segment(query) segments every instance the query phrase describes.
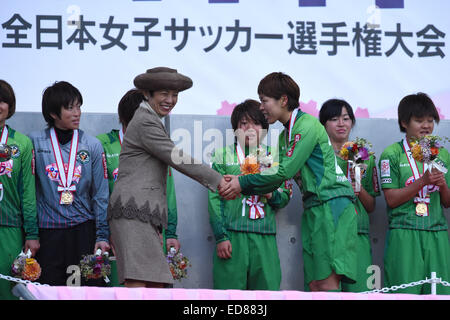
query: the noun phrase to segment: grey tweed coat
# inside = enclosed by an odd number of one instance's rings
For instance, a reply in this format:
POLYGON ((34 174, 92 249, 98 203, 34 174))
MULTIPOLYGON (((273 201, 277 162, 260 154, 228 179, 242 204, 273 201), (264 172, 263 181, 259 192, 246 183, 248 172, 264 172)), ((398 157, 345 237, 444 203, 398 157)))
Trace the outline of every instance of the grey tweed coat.
POLYGON ((212 191, 216 191, 222 176, 208 166, 200 163, 176 147, 166 131, 161 120, 147 102, 143 101, 130 122, 125 134, 119 159, 119 172, 108 204, 108 220, 121 218, 136 219, 153 224, 153 226, 167 228, 167 212, 166 185, 167 171, 169 166, 194 179, 212 191))

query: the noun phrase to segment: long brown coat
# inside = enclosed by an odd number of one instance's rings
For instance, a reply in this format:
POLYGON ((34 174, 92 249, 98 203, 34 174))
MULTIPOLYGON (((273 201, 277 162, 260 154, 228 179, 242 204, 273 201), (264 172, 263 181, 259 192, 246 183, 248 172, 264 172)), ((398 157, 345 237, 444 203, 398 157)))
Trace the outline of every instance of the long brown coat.
POLYGON ((121 153, 119 159, 119 171, 109 203, 108 210, 108 219, 124 217, 130 219, 138 219, 144 222, 150 222, 156 227, 167 228, 167 214, 166 183, 167 171, 169 166, 194 179, 212 191, 216 190, 222 178, 220 174, 203 164, 199 163, 176 147, 168 135, 160 119, 147 103, 143 102, 136 112, 128 126, 124 138, 121 153), (182 163, 178 160, 177 155, 186 160, 182 163))

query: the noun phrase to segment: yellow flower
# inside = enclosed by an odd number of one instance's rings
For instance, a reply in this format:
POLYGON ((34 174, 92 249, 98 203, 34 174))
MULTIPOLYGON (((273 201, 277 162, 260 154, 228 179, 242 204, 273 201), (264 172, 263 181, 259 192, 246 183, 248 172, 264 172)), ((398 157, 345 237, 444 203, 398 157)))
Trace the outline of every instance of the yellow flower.
POLYGON ((343 147, 340 151, 340 155, 344 160, 348 160, 349 151, 348 150, 346 147, 343 147))
POLYGON ((418 144, 414 144, 414 145, 411 149, 412 154, 415 160, 421 161, 423 160, 423 156, 421 148, 422 147, 418 144))

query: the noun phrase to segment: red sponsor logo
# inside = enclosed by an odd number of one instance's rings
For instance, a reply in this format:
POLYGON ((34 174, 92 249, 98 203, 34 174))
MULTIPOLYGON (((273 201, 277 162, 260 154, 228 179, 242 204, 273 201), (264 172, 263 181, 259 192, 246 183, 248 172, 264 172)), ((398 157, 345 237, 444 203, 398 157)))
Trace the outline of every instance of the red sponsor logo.
POLYGON ((107 165, 105 153, 102 153, 102 160, 104 171, 104 178, 107 179, 108 179, 107 165))
POLYGON ((377 173, 377 169, 375 166, 373 169, 372 181, 373 179, 373 188, 375 192, 379 192, 379 186, 377 173))

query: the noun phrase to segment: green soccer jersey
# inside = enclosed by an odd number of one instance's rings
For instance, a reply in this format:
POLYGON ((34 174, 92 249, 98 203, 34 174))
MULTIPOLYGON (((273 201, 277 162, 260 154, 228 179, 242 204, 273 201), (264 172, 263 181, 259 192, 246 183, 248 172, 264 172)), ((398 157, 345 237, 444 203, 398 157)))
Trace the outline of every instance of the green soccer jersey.
MULTIPOLYGON (((259 209, 264 210, 264 217, 257 219, 250 219, 252 206, 254 211, 257 207, 253 196, 242 197, 232 200, 225 200, 219 196, 218 191, 214 192, 209 191, 208 196, 208 208, 210 215, 210 221, 217 243, 227 240, 229 241, 228 230, 243 232, 265 234, 276 234, 276 223, 275 214, 277 209, 282 208, 287 205, 292 194, 292 189, 286 184, 272 192, 272 198, 269 200, 260 196, 259 203, 259 209), (243 212, 243 203, 245 203, 245 208, 243 212)), ((216 150, 212 157, 212 168, 224 176, 226 174, 237 175, 241 174, 236 148, 236 144, 216 150)), ((270 153, 270 148, 262 147, 270 153)), ((245 155, 249 154, 247 149, 245 155)))
POLYGON ((280 186, 283 181, 294 178, 303 193, 303 203, 305 209, 321 204, 333 198, 344 196, 356 199, 351 185, 338 165, 331 143, 325 129, 316 118, 299 110, 290 134, 288 127, 280 134, 278 143, 279 155, 279 165, 267 170, 260 174, 248 175, 239 177, 242 193, 246 195, 253 194, 261 194, 273 191, 280 186))
POLYGON ((34 240, 38 239, 38 230, 36 204, 34 153, 32 142, 28 137, 16 131, 8 126, 5 127, 8 129, 8 137, 6 143, 12 148, 12 155, 10 160, 0 163, 0 226, 23 227, 26 240, 34 240))
MULTIPOLYGON (((430 199, 430 203, 428 206, 429 216, 420 216, 416 215, 416 205, 413 198, 395 208, 387 207, 389 226, 392 229, 399 228, 403 229, 426 230, 432 231, 447 230, 447 222, 445 218, 440 200, 439 187, 428 185, 428 195, 430 199)), ((391 145, 384 150, 379 161, 381 187, 384 189, 400 189, 407 186, 415 181, 414 176, 407 157, 403 147, 403 140, 391 145)), ((450 164, 450 156, 448 152, 445 148, 440 148, 437 160, 441 165, 448 169, 450 164)), ((420 176, 422 176, 423 172, 423 163, 415 160, 420 176)), ((450 182, 450 170, 445 175, 447 186, 450 182)))
MULTIPOLYGON (((368 165, 361 178, 361 185, 372 197, 376 197, 380 195, 377 170, 374 157, 370 155, 370 158, 363 163, 368 165)), ((358 232, 360 234, 369 234, 369 225, 370 223, 368 214, 358 197, 355 203, 355 208, 357 212, 358 232)), ((348 161, 344 160, 339 157, 337 157, 338 164, 345 174, 348 177, 348 161)))
POLYGON ((101 142, 103 147, 106 160, 107 175, 108 177, 109 193, 111 194, 113 190, 115 180, 117 179, 119 163, 119 157, 121 150, 121 144, 119 136, 119 130, 112 130, 111 132, 98 135, 97 138, 101 142))
MULTIPOLYGON (((115 180, 117 179, 119 163, 119 157, 121 150, 121 144, 119 134, 119 130, 112 130, 111 132, 98 135, 97 138, 102 144, 105 153, 106 163, 106 167, 108 178, 109 190, 111 195, 113 189, 115 180)), ((165 233, 167 238, 177 238, 176 232, 177 222, 177 208, 175 190, 173 175, 169 166, 168 170, 166 194, 167 194, 168 214, 168 227, 165 233)))

